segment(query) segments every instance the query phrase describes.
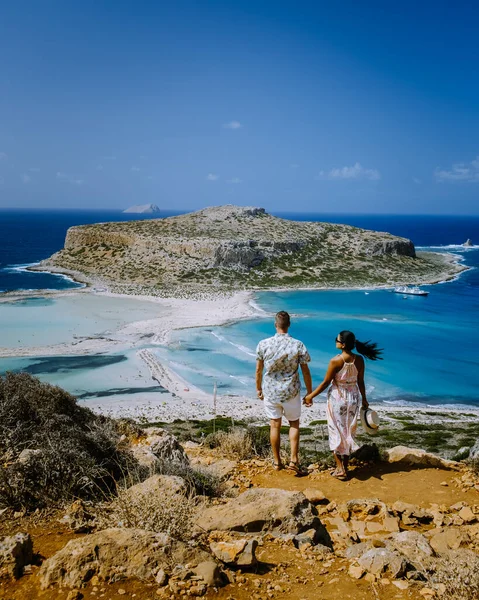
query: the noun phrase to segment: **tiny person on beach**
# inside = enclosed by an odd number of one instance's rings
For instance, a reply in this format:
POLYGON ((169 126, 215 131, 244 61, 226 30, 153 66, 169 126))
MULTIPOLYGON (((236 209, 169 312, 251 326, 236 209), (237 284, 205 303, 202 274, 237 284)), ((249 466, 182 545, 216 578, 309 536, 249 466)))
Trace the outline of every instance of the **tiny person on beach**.
POLYGON ((289 437, 291 450, 290 461, 287 468, 298 475, 302 473, 299 462, 299 426, 301 410, 301 387, 298 370, 300 366, 307 392, 311 394, 312 386, 311 374, 307 363, 311 360, 305 345, 300 341, 290 336, 288 332, 290 325, 290 315, 284 311, 279 311, 275 317, 275 323, 276 334, 272 337, 260 341, 257 347, 256 384, 258 398, 264 401, 265 412, 270 421, 270 438, 273 455, 273 466, 276 471, 283 468, 280 456, 280 436, 282 419, 283 415, 290 422, 289 437))
POLYGON ((365 366, 364 357, 373 360, 381 360, 382 350, 377 348, 377 344, 369 341, 364 343, 356 340, 354 333, 345 330, 340 332, 335 339, 336 347, 341 350, 340 354, 332 358, 323 381, 313 392, 305 396, 304 401, 305 406, 311 406, 314 398, 325 390, 329 386, 327 402, 327 418, 329 442, 330 448, 333 452, 337 468, 331 473, 335 477, 342 480, 348 479, 348 471, 349 455, 359 447, 354 438, 356 432, 360 403, 365 411, 369 405, 367 400, 364 379, 365 366), (357 354, 353 353, 353 349, 357 349, 357 354))

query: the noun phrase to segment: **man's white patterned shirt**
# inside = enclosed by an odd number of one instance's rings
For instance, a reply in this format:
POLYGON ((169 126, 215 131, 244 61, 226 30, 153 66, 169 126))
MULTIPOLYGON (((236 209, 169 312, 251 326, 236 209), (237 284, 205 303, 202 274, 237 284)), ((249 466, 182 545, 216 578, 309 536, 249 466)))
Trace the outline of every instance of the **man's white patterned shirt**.
POLYGON ((277 334, 272 337, 260 341, 256 351, 257 359, 264 361, 265 372, 262 386, 264 399, 275 403, 288 401, 294 398, 300 393, 301 387, 298 371, 299 365, 309 362, 311 358, 304 344, 288 334, 277 334))

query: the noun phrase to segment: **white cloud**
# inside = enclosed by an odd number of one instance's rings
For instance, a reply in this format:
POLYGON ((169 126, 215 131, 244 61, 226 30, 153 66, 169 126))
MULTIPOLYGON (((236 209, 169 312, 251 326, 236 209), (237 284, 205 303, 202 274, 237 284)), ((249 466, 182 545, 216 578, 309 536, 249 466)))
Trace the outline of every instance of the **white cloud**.
POLYGON ((242 183, 242 180, 240 178, 236 177, 233 178, 226 181, 229 183, 234 184, 238 184, 242 183))
POLYGON ((0 160, 6 160, 8 157, 6 153, 4 152, 0 152, 0 160))
POLYGON ((209 181, 217 181, 219 179, 219 175, 211 173, 209 173, 206 178, 209 181))
POLYGON ((56 178, 61 181, 62 181, 75 185, 81 185, 85 182, 84 181, 83 179, 76 178, 72 176, 62 172, 57 172, 56 174, 56 178))
POLYGON ((459 163, 453 164, 451 168, 448 170, 437 168, 434 173, 435 177, 438 182, 479 182, 479 155, 469 163, 459 163))
POLYGON ((131 169, 132 172, 136 172, 140 171, 140 168, 136 166, 132 166, 131 169))
POLYGON ((36 172, 36 173, 40 172, 40 168, 34 167, 32 167, 28 169, 30 170, 28 171, 32 172, 36 172))
POLYGON ((414 177, 413 180, 414 183, 418 184, 422 184, 422 180, 416 177, 414 177))
POLYGON ((331 179, 341 179, 345 180, 350 179, 359 179, 380 180, 380 172, 376 169, 364 168, 358 161, 351 167, 346 166, 339 168, 334 168, 327 173, 320 171, 319 176, 322 177, 327 177, 331 179))
POLYGON ((22 176, 22 180, 24 184, 27 184, 31 181, 31 177, 27 174, 23 174, 22 176))
POLYGON ((243 126, 239 121, 233 120, 223 125, 223 128, 230 129, 234 130, 242 128, 243 126))

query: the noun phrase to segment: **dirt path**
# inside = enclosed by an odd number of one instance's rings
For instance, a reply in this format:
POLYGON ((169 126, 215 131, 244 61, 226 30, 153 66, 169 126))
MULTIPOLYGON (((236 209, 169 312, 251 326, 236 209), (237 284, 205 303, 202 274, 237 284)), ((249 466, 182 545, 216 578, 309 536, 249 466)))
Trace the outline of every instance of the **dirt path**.
POLYGON ((396 464, 380 463, 376 465, 357 468, 351 467, 351 479, 345 482, 335 479, 326 471, 304 477, 298 477, 286 470, 278 472, 268 469, 252 477, 253 485, 260 487, 278 488, 302 491, 308 488, 319 488, 329 500, 341 503, 356 498, 377 498, 390 505, 398 500, 428 508, 431 503, 451 505, 462 500, 472 505, 479 503, 479 493, 473 488, 465 492, 454 481, 462 476, 460 472, 428 468, 417 468, 396 464))
MULTIPOLYGON (((422 599, 419 586, 412 585, 406 590, 398 589, 392 581, 369 583, 363 579, 352 580, 347 573, 349 562, 339 557, 320 557, 301 552, 291 546, 286 546, 268 539, 256 552, 260 562, 256 572, 242 573, 238 571, 234 582, 216 592, 211 590, 203 597, 209 600, 261 600, 269 598, 295 600, 391 600, 422 599)), ((251 467, 245 465, 239 469, 250 476, 254 486, 303 491, 307 488, 319 488, 330 501, 341 503, 354 498, 377 498, 389 504, 399 500, 425 507, 433 503, 450 505, 462 500, 472 505, 479 505, 479 492, 473 488, 466 491, 454 481, 461 477, 461 473, 428 468, 422 469, 383 464, 352 470, 352 479, 347 482, 336 481, 326 472, 298 478, 288 471, 275 472, 266 464, 257 467, 251 476, 251 467)), ((67 531, 54 517, 48 522, 35 526, 21 520, 0 523, 0 535, 29 530, 33 538, 39 564, 60 549, 76 535, 67 531)), ((81 592, 84 600, 154 600, 163 597, 184 597, 156 595, 157 585, 136 581, 111 584, 99 583, 96 587, 89 583, 81 592)), ((38 566, 33 566, 31 573, 24 575, 17 583, 0 582, 0 600, 66 600, 70 591, 55 589, 40 591, 37 578, 38 566)))

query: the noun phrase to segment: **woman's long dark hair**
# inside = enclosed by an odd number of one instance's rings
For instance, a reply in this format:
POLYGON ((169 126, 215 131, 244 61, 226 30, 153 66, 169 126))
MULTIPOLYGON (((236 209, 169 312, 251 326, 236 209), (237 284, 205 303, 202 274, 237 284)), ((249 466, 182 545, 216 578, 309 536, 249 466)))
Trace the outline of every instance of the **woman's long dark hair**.
POLYGON ((371 360, 383 360, 382 355, 383 349, 378 348, 377 343, 369 341, 364 342, 360 342, 351 331, 345 330, 339 333, 338 339, 345 345, 345 349, 351 352, 355 347, 358 353, 371 360))

